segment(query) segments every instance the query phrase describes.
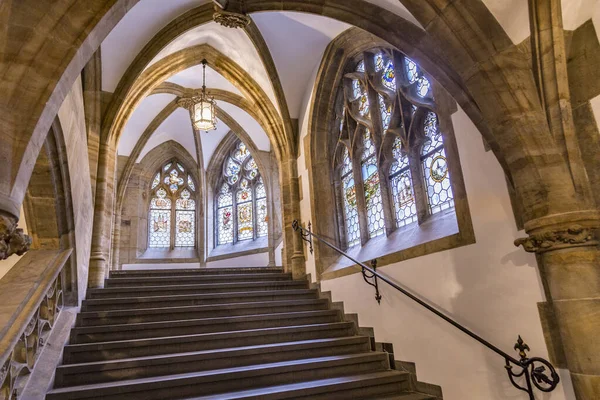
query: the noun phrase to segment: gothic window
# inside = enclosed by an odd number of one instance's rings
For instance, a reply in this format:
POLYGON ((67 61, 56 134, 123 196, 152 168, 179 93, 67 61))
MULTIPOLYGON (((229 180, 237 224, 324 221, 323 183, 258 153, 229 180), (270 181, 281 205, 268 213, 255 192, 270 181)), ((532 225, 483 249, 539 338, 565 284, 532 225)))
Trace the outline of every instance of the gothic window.
POLYGON ((382 49, 375 51, 366 51, 347 72, 344 76, 340 93, 343 98, 336 153, 339 187, 340 205, 342 209, 339 214, 344 226, 345 246, 351 247, 409 224, 420 223, 429 217, 444 210, 454 207, 452 188, 444 146, 443 133, 440 129, 434 95, 430 79, 417 63, 395 50, 382 49), (369 237, 361 240, 361 233, 369 237), (373 99, 376 104, 370 104, 368 99, 373 99))
POLYGON ((233 244, 240 241, 251 240, 268 235, 268 222, 266 190, 256 162, 243 142, 238 141, 234 148, 225 159, 223 166, 223 172, 218 185, 218 192, 215 197, 216 216, 215 221, 216 245, 233 244))
POLYGON ((149 216, 149 225, 148 244, 151 248, 195 247, 195 235, 196 201, 194 200, 196 187, 192 178, 180 162, 174 160, 167 163, 155 174, 150 187, 151 193, 149 216))

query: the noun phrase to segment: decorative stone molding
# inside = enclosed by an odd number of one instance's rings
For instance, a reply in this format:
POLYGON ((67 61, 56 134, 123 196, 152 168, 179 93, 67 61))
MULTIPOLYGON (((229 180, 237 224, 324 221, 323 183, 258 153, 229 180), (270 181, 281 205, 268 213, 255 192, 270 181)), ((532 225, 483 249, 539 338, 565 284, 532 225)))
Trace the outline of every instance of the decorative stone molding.
POLYGON ((17 219, 11 216, 2 213, 0 216, 0 260, 6 259, 13 254, 22 255, 29 250, 32 242, 32 238, 24 233, 23 229, 17 227, 17 219))
POLYGON ((241 13, 231 12, 223 10, 217 10, 213 15, 213 20, 219 24, 226 27, 235 29, 239 28, 243 28, 249 25, 251 21, 250 17, 246 15, 241 13))
POLYGON ((597 228, 585 227, 575 224, 565 229, 557 230, 551 230, 543 232, 531 234, 529 237, 516 239, 514 243, 517 247, 522 245, 525 251, 530 252, 542 253, 548 251, 571 247, 584 246, 592 246, 598 244, 597 233, 596 235, 597 228))

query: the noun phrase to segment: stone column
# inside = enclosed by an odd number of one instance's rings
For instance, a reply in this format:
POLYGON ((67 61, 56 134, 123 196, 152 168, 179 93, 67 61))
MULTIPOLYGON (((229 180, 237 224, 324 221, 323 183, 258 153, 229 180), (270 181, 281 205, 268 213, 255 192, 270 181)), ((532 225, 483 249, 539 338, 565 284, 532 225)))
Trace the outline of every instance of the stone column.
POLYGON ((284 250, 286 257, 284 258, 285 270, 292 273, 294 279, 298 279, 303 278, 306 274, 306 270, 303 243, 299 233, 292 230, 292 222, 296 219, 300 220, 300 204, 299 187, 297 167, 297 160, 289 155, 289 158, 282 161, 281 166, 280 173, 282 177, 281 187, 283 214, 284 250))
MULTIPOLYGON (((547 338, 561 341, 566 365, 570 372, 577 399, 585 400, 600 399, 600 252, 598 244, 598 228, 600 224, 600 213, 596 211, 581 211, 545 217, 527 222, 525 228, 529 237, 515 241, 516 246, 522 245, 527 252, 536 252, 547 300, 546 306, 550 308, 555 320, 544 324, 547 338)), ((561 347, 559 343, 549 343, 549 347, 561 347)))
POLYGON ((108 143, 101 143, 100 148, 94 212, 94 219, 88 282, 88 287, 93 288, 103 287, 105 277, 108 267, 110 253, 112 217, 113 213, 114 186, 116 146, 111 141, 108 143))

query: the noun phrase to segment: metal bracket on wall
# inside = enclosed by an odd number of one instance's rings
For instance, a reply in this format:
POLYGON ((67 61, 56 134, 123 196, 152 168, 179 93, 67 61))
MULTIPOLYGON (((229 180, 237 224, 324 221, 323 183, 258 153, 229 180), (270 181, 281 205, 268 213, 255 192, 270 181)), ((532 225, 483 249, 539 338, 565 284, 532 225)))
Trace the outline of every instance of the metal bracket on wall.
MULTIPOLYGON (((378 280, 376 275, 374 274, 369 274, 365 268, 361 267, 362 268, 362 272, 363 278, 367 284, 368 284, 374 287, 376 292, 375 297, 376 301, 377 299, 378 304, 381 304, 381 301, 382 297, 379 291, 378 284, 378 280), (369 281, 371 278, 373 281, 369 281)), ((376 271, 377 265, 377 261, 378 260, 375 259, 371 260, 371 266, 374 271, 376 271)))
POLYGON ((300 233, 302 240, 306 241, 309 245, 309 250, 312 255, 313 253, 312 229, 311 221, 308 222, 306 232, 305 231, 304 229, 299 226, 299 222, 295 219, 292 224, 294 231, 298 231, 300 229, 300 233))

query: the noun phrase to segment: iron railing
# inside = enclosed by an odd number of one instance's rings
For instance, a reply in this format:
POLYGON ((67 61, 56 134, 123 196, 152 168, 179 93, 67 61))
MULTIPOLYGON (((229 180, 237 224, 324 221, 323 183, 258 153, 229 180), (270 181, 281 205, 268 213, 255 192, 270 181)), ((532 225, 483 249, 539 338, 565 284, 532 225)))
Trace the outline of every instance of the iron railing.
POLYGON ((312 238, 316 238, 325 245, 351 261, 361 267, 364 280, 370 285, 374 287, 376 292, 375 298, 380 304, 382 297, 379 291, 378 279, 379 279, 442 319, 505 359, 505 368, 512 385, 518 389, 528 393, 530 400, 534 400, 534 387, 543 392, 552 392, 560 382, 560 378, 552 364, 548 361, 539 357, 528 358, 527 353, 530 349, 519 334, 514 349, 518 351, 519 360, 505 352, 445 314, 394 282, 389 278, 376 271, 377 261, 371 260, 371 267, 357 260, 312 231, 310 221, 307 229, 303 228, 296 219, 292 225, 293 229, 299 233, 304 241, 308 242, 311 255, 313 251, 313 243, 312 238), (524 384, 515 381, 519 378, 524 378, 524 384), (517 372, 513 372, 513 367, 522 368, 517 372), (550 376, 545 373, 548 369, 550 376))

